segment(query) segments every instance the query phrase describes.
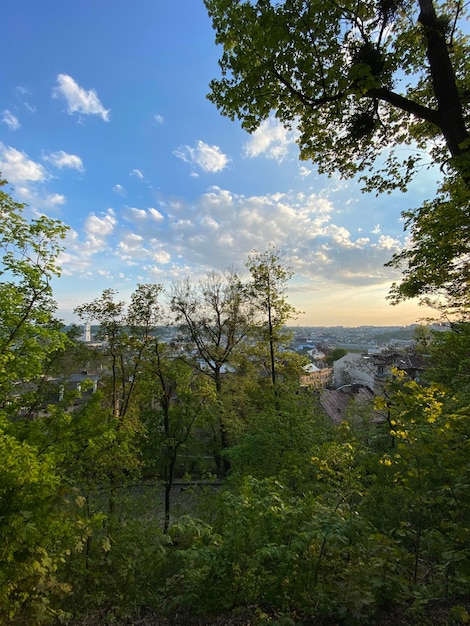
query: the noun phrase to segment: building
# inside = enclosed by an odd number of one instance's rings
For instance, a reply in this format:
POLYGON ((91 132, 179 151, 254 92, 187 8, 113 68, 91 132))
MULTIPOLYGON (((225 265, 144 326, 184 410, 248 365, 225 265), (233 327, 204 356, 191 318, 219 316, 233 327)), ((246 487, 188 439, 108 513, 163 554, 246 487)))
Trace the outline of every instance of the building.
POLYGON ((367 386, 375 395, 380 395, 383 391, 385 382, 391 378, 393 369, 402 370, 411 380, 418 380, 425 366, 425 358, 409 351, 386 350, 379 353, 367 354, 349 353, 333 363, 333 386, 337 388, 345 385, 356 384, 367 386))
POLYGON ((301 376, 301 385, 309 387, 325 387, 331 384, 333 371, 333 368, 320 368, 312 363, 303 366, 303 373, 301 376))

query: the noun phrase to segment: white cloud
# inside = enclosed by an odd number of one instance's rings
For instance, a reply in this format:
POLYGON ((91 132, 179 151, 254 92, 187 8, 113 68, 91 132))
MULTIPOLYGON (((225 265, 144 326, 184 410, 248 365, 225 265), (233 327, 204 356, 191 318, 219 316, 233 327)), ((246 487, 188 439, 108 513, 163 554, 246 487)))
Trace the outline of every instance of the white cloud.
POLYGON ((106 263, 106 258, 103 253, 106 249, 106 237, 113 232, 115 224, 113 225, 112 220, 114 215, 111 209, 100 217, 93 214, 89 215, 83 227, 84 235, 83 240, 77 231, 71 228, 67 231, 65 241, 65 251, 60 254, 58 260, 64 275, 70 276, 79 273, 82 277, 96 279, 96 275, 100 273, 101 269, 106 263), (100 229, 102 225, 104 227, 100 238, 100 229), (96 255, 99 255, 98 259, 92 258, 96 255))
POLYGON ((130 173, 131 176, 134 176, 139 179, 142 180, 144 179, 144 176, 142 172, 138 169, 133 169, 130 173))
POLYGON ((56 207, 56 206, 65 204, 66 200, 65 196, 61 194, 55 193, 56 194, 51 194, 47 196, 47 201, 52 207, 56 207))
POLYGON ((126 260, 130 260, 136 257, 145 256, 147 255, 142 253, 147 253, 143 248, 143 244, 144 240, 143 236, 139 235, 135 233, 127 233, 121 240, 118 245, 118 249, 120 256, 126 260))
POLYGON ((130 220, 134 219, 137 220, 145 220, 147 217, 147 213, 145 210, 136 208, 134 207, 129 207, 128 210, 130 214, 130 220))
POLYGON ((8 147, 0 142, 0 171, 5 178, 11 183, 26 182, 35 182, 44 181, 47 177, 47 173, 44 167, 39 163, 33 161, 23 152, 21 152, 12 147, 8 147))
POLYGON ((167 264, 170 262, 171 258, 170 254, 167 251, 161 250, 159 251, 158 251, 153 254, 153 258, 157 263, 162 264, 167 264))
POLYGON ((328 235, 333 243, 338 244, 344 247, 353 247, 357 244, 351 240, 351 233, 345 228, 341 226, 329 225, 324 234, 328 235))
POLYGON ((148 210, 150 215, 152 219, 158 222, 164 220, 164 216, 158 210, 154 208, 149 208, 148 210))
POLYGON ((138 223, 151 222, 160 222, 164 220, 164 216, 155 208, 141 209, 134 207, 126 207, 124 214, 124 219, 129 222, 138 223))
POLYGON ((80 157, 76 155, 67 153, 61 149, 60 151, 54 152, 48 155, 44 156, 44 161, 51 163, 55 167, 59 169, 68 168, 74 169, 80 172, 84 171, 83 163, 80 157))
POLYGON ((101 251, 106 248, 106 240, 113 232, 118 223, 113 209, 108 209, 107 212, 98 217, 95 213, 91 213, 87 218, 84 225, 84 229, 87 240, 81 249, 85 254, 94 254, 101 251))
MULTIPOLYGON (((163 204, 165 215, 155 208, 126 207, 119 217, 110 209, 105 214, 90 214, 84 226, 83 243, 74 242, 73 248, 68 248, 69 254, 89 259, 89 268, 93 257, 93 264, 115 275, 125 266, 127 279, 142 282, 157 280, 165 283, 191 273, 194 279, 211 269, 219 270, 232 266, 237 267, 243 272, 244 263, 252 249, 265 250, 272 244, 287 249, 286 261, 293 267, 295 274, 307 289, 314 291, 335 286, 340 290, 355 286, 389 285, 396 276, 393 269, 383 267, 401 242, 389 235, 374 234, 366 237, 360 231, 371 231, 367 222, 355 224, 354 233, 340 223, 341 214, 330 199, 314 194, 288 192, 251 196, 240 195, 217 187, 210 187, 207 192, 192 202, 172 199, 163 204)), ((83 266, 70 257, 67 272, 75 265, 78 272, 83 272, 83 266)))
POLYGON ((279 121, 274 118, 269 118, 263 121, 244 146, 245 155, 251 158, 264 154, 269 158, 281 162, 287 155, 290 145, 295 142, 295 133, 285 128, 279 121))
POLYGON ((154 116, 154 120, 159 124, 163 124, 164 120, 162 116, 159 114, 155 114, 154 116))
POLYGON ((125 187, 119 184, 117 184, 112 187, 113 192, 121 196, 125 196, 127 192, 125 188, 125 187))
POLYGON ((371 232, 373 234, 380 234, 381 231, 380 224, 377 224, 371 232))
POLYGON ((103 217, 99 217, 92 213, 89 215, 86 221, 85 228, 86 232, 95 236, 100 235, 106 236, 110 234, 113 230, 117 222, 113 209, 109 209, 103 217))
POLYGON ((1 122, 8 126, 10 130, 14 131, 20 128, 21 125, 17 117, 7 109, 2 112, 2 117, 1 122))
POLYGON ((191 147, 187 145, 181 146, 174 151, 175 156, 194 167, 198 167, 203 171, 209 173, 215 173, 221 171, 226 168, 229 162, 229 157, 222 152, 219 146, 213 145, 211 146, 200 140, 198 140, 195 147, 191 147))
POLYGON ((15 198, 28 205, 33 214, 38 215, 43 212, 52 211, 56 211, 58 207, 63 206, 66 202, 66 198, 63 194, 55 193, 45 194, 42 190, 38 191, 35 187, 35 183, 30 181, 26 181, 26 184, 15 184, 15 198))
POLYGON ((86 90, 78 85, 72 77, 66 74, 59 74, 57 77, 57 84, 52 93, 53 98, 63 97, 67 103, 67 111, 71 116, 75 113, 87 115, 97 115, 105 121, 109 121, 109 109, 105 109, 99 99, 95 89, 86 90))
MULTIPOLYGON (((383 267, 400 242, 386 236, 372 240, 359 234, 355 236, 335 219, 341 216, 329 199, 313 194, 277 193, 255 196, 245 196, 212 186, 208 191, 192 203, 167 203, 165 217, 155 209, 128 209, 126 219, 132 222, 134 234, 143 238, 141 244, 135 246, 123 234, 120 255, 125 248, 128 257, 139 259, 151 257, 155 262, 162 263, 161 248, 162 243, 171 251, 173 262, 167 269, 166 279, 170 280, 181 274, 183 265, 203 268, 195 272, 203 272, 208 268, 221 269, 242 264, 251 250, 264 250, 271 244, 282 247, 288 245, 289 257, 295 272, 316 289, 323 284, 352 285, 381 284, 392 277, 392 271, 383 267)), ((155 278, 155 266, 147 266, 149 279, 155 278)))
POLYGON ((378 242, 378 247, 381 249, 394 252, 401 250, 401 246, 399 240, 388 235, 380 235, 378 242))
POLYGON ((310 175, 312 174, 312 170, 302 165, 302 166, 299 167, 299 175, 301 178, 305 178, 310 175))
POLYGON ((220 225, 213 217, 209 216, 204 216, 201 221, 201 225, 206 228, 210 230, 216 231, 220 229, 220 225))

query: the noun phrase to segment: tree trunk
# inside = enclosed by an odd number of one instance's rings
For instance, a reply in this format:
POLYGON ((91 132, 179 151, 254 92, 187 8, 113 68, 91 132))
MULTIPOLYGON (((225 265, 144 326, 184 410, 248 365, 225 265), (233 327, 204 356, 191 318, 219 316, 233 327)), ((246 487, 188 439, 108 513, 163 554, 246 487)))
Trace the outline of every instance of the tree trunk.
POLYGON ((454 72, 445 35, 445 27, 436 15, 433 0, 419 0, 420 12, 418 20, 422 25, 427 45, 427 56, 429 64, 434 93, 438 104, 439 122, 445 141, 454 160, 454 164, 462 176, 467 186, 470 186, 469 148, 464 144, 469 137, 465 122, 461 101, 458 91, 454 72))

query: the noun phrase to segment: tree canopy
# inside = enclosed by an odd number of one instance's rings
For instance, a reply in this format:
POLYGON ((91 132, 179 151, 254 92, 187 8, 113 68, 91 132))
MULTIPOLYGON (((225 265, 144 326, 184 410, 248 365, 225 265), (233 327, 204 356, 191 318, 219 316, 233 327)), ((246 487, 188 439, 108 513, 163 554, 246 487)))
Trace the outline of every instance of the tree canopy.
POLYGON ((2 189, 7 183, 0 178, 0 401, 4 400, 14 381, 30 381, 41 373, 49 356, 64 344, 65 337, 54 317, 56 305, 53 299, 51 280, 61 273, 56 259, 63 248, 62 243, 68 228, 59 221, 45 216, 29 220, 23 215, 24 205, 14 201, 11 195, 2 189))
MULTIPOLYGON (((405 0, 287 0, 283 2, 238 0, 204 0, 216 33, 216 42, 224 48, 220 59, 221 77, 211 81, 209 98, 227 117, 239 119, 246 130, 253 133, 272 113, 284 126, 297 130, 300 158, 313 161, 322 173, 338 172, 345 177, 359 176, 368 191, 404 190, 419 168, 438 164, 445 180, 433 205, 427 204, 423 210, 410 210, 406 216, 415 246, 394 258, 394 264, 409 267, 402 284, 394 289, 395 301, 424 294, 429 290, 443 288, 452 298, 459 277, 442 269, 438 271, 431 255, 424 249, 429 240, 440 246, 439 230, 446 230, 447 217, 455 210, 468 215, 468 197, 470 178, 469 105, 469 73, 468 37, 461 31, 466 9, 461 1, 405 0), (426 218, 430 211, 435 217, 437 227, 426 218)), ((446 238, 446 252, 457 265, 467 265, 470 237, 446 238)))
MULTIPOLYGON (((204 0, 217 35, 216 40, 224 49, 220 62, 222 77, 211 82, 210 98, 228 117, 241 119, 243 127, 252 132, 273 112, 287 126, 296 126, 300 129, 299 146, 302 159, 311 159, 325 172, 339 171, 346 176, 367 171, 385 147, 405 144, 419 147, 428 152, 430 141, 444 138, 446 147, 439 145, 432 149, 433 158, 442 161, 468 154, 467 138, 468 110, 468 64, 466 39, 458 29, 464 10, 461 2, 441 2, 436 9, 432 0, 413 2, 408 0, 350 1, 290 0, 276 4, 268 0, 248 1, 204 0)), ((388 180, 381 185, 393 186, 406 184, 420 157, 413 154, 404 164, 390 161, 382 171, 388 180)), ((375 175, 372 180, 375 187, 379 179, 375 175)))

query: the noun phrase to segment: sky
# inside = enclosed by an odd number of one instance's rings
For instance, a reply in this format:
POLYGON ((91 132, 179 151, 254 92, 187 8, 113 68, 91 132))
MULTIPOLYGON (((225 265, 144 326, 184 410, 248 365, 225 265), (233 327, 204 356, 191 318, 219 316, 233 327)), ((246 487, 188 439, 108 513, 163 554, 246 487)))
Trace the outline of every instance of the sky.
POLYGON ((53 284, 58 316, 67 323, 79 321, 73 309, 100 296, 104 289, 114 288, 125 301, 139 283, 160 283, 165 287, 188 276, 195 281, 212 272, 234 267, 244 272, 249 253, 279 246, 294 274, 288 289, 289 302, 304 313, 291 323, 306 326, 408 325, 417 322, 428 313, 412 302, 392 307, 385 298, 398 273, 383 266, 406 242, 401 212, 432 196, 435 185, 433 172, 423 172, 412 184, 407 194, 383 195, 361 194, 359 182, 319 176, 311 163, 299 161, 294 132, 286 132, 272 117, 250 136, 239 124, 223 117, 207 97, 210 79, 219 77, 218 60, 222 50, 214 44, 214 34, 202 0, 19 0, 15 0, 2 15, 0 86, 0 173, 9 182, 15 200, 27 203, 30 215, 46 214, 65 223, 69 228, 60 262, 63 274, 53 284))

